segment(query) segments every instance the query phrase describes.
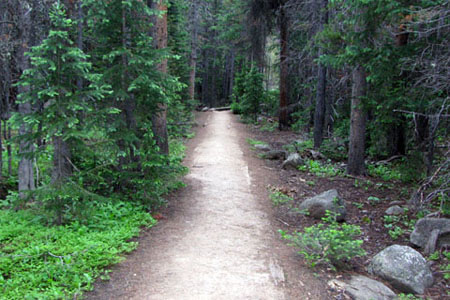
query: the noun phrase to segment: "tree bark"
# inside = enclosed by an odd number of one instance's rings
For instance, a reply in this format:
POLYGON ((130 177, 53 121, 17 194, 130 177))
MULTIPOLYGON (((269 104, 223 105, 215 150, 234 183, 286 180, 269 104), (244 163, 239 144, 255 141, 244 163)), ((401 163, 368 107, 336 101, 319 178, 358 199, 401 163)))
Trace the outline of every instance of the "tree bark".
POLYGON ((57 185, 63 184, 65 180, 72 175, 72 166, 70 162, 71 158, 71 152, 67 142, 63 140, 61 136, 54 136, 53 139, 54 154, 53 155, 53 163, 52 178, 51 180, 52 184, 57 185))
POLYGON ((196 70, 197 60, 198 26, 198 20, 199 16, 198 11, 198 0, 192 0, 192 19, 193 25, 192 23, 191 44, 190 69, 189 82, 189 98, 194 101, 195 98, 195 86, 196 70))
MULTIPOLYGON (((323 133, 325 121, 326 103, 326 91, 327 67, 319 63, 318 70, 318 78, 315 110, 314 119, 314 148, 318 149, 321 145, 323 140, 323 133)), ((324 25, 328 23, 328 12, 327 8, 328 4, 328 0, 322 0, 320 10, 320 31, 323 30, 324 25)), ((318 54, 319 58, 323 53, 323 49, 320 49, 318 54)))
MULTIPOLYGON (((168 155, 169 153, 168 134, 167 129, 167 105, 163 103, 158 103, 158 111, 154 115, 152 119, 153 123, 153 130, 155 135, 156 143, 160 150, 160 153, 163 154, 168 155)), ((158 11, 162 12, 162 17, 157 18, 156 25, 156 35, 157 49, 163 49, 167 48, 168 39, 167 16, 167 6, 164 0, 158 0, 157 7, 158 11)), ((168 68, 168 63, 167 59, 163 59, 158 65, 158 71, 164 74, 167 74, 168 68)))
POLYGON ((288 118, 288 112, 287 108, 288 104, 287 96, 288 72, 288 66, 287 62, 288 52, 288 22, 286 14, 284 7, 281 7, 280 10, 280 81, 279 85, 280 89, 279 116, 279 129, 283 130, 287 129, 289 125, 288 118))
MULTIPOLYGON (((33 144, 29 137, 32 130, 28 124, 22 123, 19 128, 19 135, 23 137, 19 143, 19 153, 20 159, 18 169, 18 187, 19 193, 22 198, 25 197, 24 191, 35 190, 35 185, 33 167, 33 163, 29 156, 31 152, 34 152, 33 144)), ((29 61, 25 54, 28 50, 28 46, 30 42, 30 34, 32 29, 31 14, 31 8, 27 2, 22 1, 19 5, 19 14, 20 18, 19 31, 20 31, 19 44, 17 56, 17 65, 20 73, 22 73, 29 68, 29 61)), ((32 110, 30 102, 19 103, 18 108, 19 113, 23 115, 30 114, 32 110)), ((18 86, 18 94, 26 93, 30 91, 30 86, 18 86)))
POLYGON ((365 174, 366 171, 364 157, 365 159, 365 145, 366 123, 366 113, 363 106, 363 99, 366 95, 366 74, 364 69, 361 65, 357 65, 353 72, 352 98, 351 101, 351 113, 350 136, 350 141, 348 158, 347 173, 356 176, 365 174))

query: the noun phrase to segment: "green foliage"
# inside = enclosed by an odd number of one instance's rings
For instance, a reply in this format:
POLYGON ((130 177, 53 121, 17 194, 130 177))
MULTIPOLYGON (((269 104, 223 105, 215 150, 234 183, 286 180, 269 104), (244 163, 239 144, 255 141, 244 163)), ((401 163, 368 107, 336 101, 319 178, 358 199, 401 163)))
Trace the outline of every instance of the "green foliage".
POLYGON ((303 233, 295 231, 292 235, 280 230, 280 232, 283 238, 289 241, 291 245, 299 249, 298 253, 302 255, 313 267, 319 264, 329 265, 333 268, 338 267, 342 267, 344 263, 354 257, 364 256, 366 253, 361 247, 364 241, 356 239, 362 234, 359 226, 347 224, 341 224, 336 221, 336 216, 327 211, 327 217, 323 218, 324 223, 305 228, 303 233))
POLYGON ((50 17, 52 26, 47 38, 39 45, 33 48, 29 54, 32 67, 24 72, 18 85, 29 87, 29 92, 18 95, 21 103, 28 102, 35 106, 44 105, 43 111, 31 112, 27 114, 15 114, 13 120, 18 128, 23 122, 39 129, 35 135, 31 136, 29 134, 18 137, 23 140, 30 140, 34 138, 49 139, 55 137, 60 137, 65 141, 75 144, 80 144, 82 139, 98 120, 108 114, 115 114, 118 110, 108 109, 96 109, 95 105, 109 93, 109 85, 101 83, 102 76, 91 72, 92 64, 87 61, 89 57, 76 47, 69 34, 70 30, 73 26, 73 22, 66 17, 65 10, 59 4, 55 4, 50 12, 50 17), (85 81, 85 87, 81 89, 78 88, 76 78, 85 81))
POLYGON ((250 116, 256 121, 258 113, 261 111, 261 104, 265 97, 265 92, 263 86, 263 75, 257 71, 256 67, 252 67, 245 77, 244 88, 244 92, 242 95, 242 100, 240 103, 241 109, 244 116, 250 116))
POLYGON ((343 173, 343 171, 337 168, 332 164, 330 162, 326 163, 321 163, 320 161, 312 160, 307 160, 304 166, 300 166, 297 168, 301 171, 307 171, 315 175, 315 176, 324 177, 333 177, 344 174, 343 173))
POLYGON ((269 197, 272 202, 274 206, 279 206, 293 201, 293 198, 279 191, 273 191, 269 196, 269 197))
POLYGON ((294 152, 303 153, 307 151, 308 150, 313 149, 313 141, 309 139, 307 140, 301 140, 295 141, 292 143, 284 146, 285 150, 289 151, 290 152, 294 152))
POLYGON ((265 131, 270 132, 274 132, 279 126, 278 122, 273 121, 271 122, 266 119, 262 119, 264 120, 261 123, 261 127, 259 129, 264 132, 265 131))
POLYGON ((230 107, 232 112, 234 113, 232 114, 241 114, 242 112, 242 110, 240 104, 237 102, 234 101, 232 102, 230 107))
POLYGON ((95 279, 103 273, 105 268, 122 260, 121 253, 131 251, 137 247, 137 242, 129 242, 129 239, 137 235, 141 226, 151 227, 155 222, 141 207, 129 203, 117 201, 91 204, 92 213, 90 219, 84 224, 73 222, 64 226, 45 227, 45 216, 33 214, 29 211, 24 211, 0 210, 0 278, 0 292, 3 299, 67 299, 72 298, 76 295, 80 296, 83 291, 91 290, 95 279))
POLYGON ((443 254, 445 258, 445 260, 444 264, 440 265, 442 266, 440 267, 444 274, 444 279, 449 280, 450 280, 450 251, 444 251, 443 254))
POLYGON ((394 240, 396 240, 400 237, 404 235, 407 231, 412 231, 417 220, 413 219, 408 219, 410 218, 406 215, 397 216, 393 215, 385 215, 383 219, 384 223, 384 227, 388 229, 388 233, 390 237, 394 240))
POLYGON ((391 180, 400 181, 402 178, 402 174, 399 172, 395 170, 384 165, 380 164, 381 165, 368 165, 368 171, 369 175, 375 177, 379 177, 385 181, 393 181, 391 180))
POLYGON ((361 209, 365 206, 364 205, 363 203, 356 202, 352 202, 352 206, 353 204, 356 208, 361 209))
POLYGON ((256 145, 268 145, 265 142, 256 140, 249 138, 246 139, 247 143, 248 143, 253 146, 256 145))
POLYGON ((373 206, 377 205, 377 204, 381 203, 381 199, 377 197, 373 196, 369 196, 367 200, 368 200, 369 203, 373 206))

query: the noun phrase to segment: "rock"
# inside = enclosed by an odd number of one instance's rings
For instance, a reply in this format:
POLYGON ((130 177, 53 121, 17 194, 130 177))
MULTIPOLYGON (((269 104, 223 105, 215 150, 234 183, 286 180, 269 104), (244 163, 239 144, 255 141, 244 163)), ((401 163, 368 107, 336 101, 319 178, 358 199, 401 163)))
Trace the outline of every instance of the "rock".
POLYGON ((262 155, 263 158, 266 159, 276 160, 277 159, 285 159, 287 154, 286 151, 280 150, 270 150, 262 155))
POLYGON ((308 199, 302 202, 299 206, 299 210, 307 210, 309 213, 309 215, 317 219, 320 219, 325 216, 325 212, 328 210, 338 213, 337 220, 340 221, 344 220, 346 215, 346 210, 344 201, 340 197, 336 189, 332 189, 316 196, 308 199))
POLYGON ((201 109, 202 112, 206 112, 209 111, 209 107, 205 107, 201 109))
POLYGON ((426 288, 430 287, 433 283, 433 276, 425 259, 420 253, 408 246, 392 245, 374 256, 369 265, 368 268, 369 273, 376 275, 390 282, 394 287, 403 292, 410 293, 423 294, 426 288))
POLYGON ((404 208, 401 207, 397 205, 395 205, 390 207, 384 212, 388 215, 400 215, 404 213, 404 208))
POLYGON ((304 164, 304 162, 300 155, 297 153, 291 153, 284 162, 283 161, 282 168, 285 169, 291 168, 295 169, 299 166, 304 164))
POLYGON ((310 153, 314 160, 321 159, 325 159, 326 157, 321 153, 317 151, 313 150, 309 150, 310 153))
POLYGON ((266 144, 256 144, 255 143, 254 148, 261 151, 268 151, 272 150, 270 146, 266 144))
POLYGON ((333 280, 327 284, 344 291, 348 294, 355 300, 390 300, 395 298, 396 294, 390 289, 382 283, 367 277, 358 275, 359 276, 353 276, 349 282, 344 282, 336 280, 333 280))
POLYGON ((446 218, 423 218, 418 220, 413 231, 410 236, 410 242, 415 245, 419 247, 424 248, 427 244, 433 230, 438 229, 439 231, 437 240, 437 244, 438 248, 446 245, 450 245, 450 219, 446 218))

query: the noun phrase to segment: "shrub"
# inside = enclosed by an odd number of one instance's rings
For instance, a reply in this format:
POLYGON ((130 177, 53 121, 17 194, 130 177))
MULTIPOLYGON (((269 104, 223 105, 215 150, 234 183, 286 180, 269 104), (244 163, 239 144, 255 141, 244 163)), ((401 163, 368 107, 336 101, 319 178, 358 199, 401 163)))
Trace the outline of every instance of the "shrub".
POLYGON ((11 210, 0 210, 0 299, 65 299, 78 298, 83 291, 90 290, 96 277, 100 276, 108 266, 122 260, 120 253, 133 251, 138 244, 129 239, 138 235, 141 226, 152 226, 155 222, 149 214, 145 212, 142 206, 126 202, 117 201, 92 204, 91 218, 84 224, 73 222, 64 226, 57 226, 47 227, 45 217, 24 210, 16 212, 11 210))
POLYGON ((274 191, 269 196, 274 206, 277 206, 285 204, 290 202, 293 201, 293 198, 279 191, 274 191))
POLYGON ((326 224, 322 223, 309 227, 305 228, 304 232, 295 232, 292 235, 280 230, 282 237, 290 242, 290 245, 299 249, 298 253, 302 255, 310 264, 313 268, 317 265, 322 264, 330 266, 334 269, 337 267, 342 267, 344 263, 354 257, 364 256, 366 253, 361 247, 363 241, 356 238, 362 234, 359 226, 347 224, 339 224, 336 220, 336 214, 327 211, 327 216, 323 219, 326 224))
POLYGON ((235 101, 232 102, 230 107, 233 114, 241 114, 242 112, 241 107, 239 103, 235 101))

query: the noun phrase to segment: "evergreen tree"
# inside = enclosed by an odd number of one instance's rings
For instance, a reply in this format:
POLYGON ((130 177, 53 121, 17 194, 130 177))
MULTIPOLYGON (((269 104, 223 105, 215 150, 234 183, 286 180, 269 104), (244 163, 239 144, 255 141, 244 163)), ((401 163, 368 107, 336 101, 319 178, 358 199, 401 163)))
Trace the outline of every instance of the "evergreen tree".
MULTIPOLYGON (((28 124, 34 126, 36 134, 31 137, 53 141, 53 157, 54 167, 52 173, 52 184, 61 185, 72 173, 71 150, 77 144, 83 144, 83 139, 94 126, 96 121, 102 116, 103 111, 96 109, 96 102, 103 98, 108 92, 108 86, 101 83, 101 75, 91 73, 92 64, 87 61, 89 57, 75 46, 69 35, 69 31, 75 24, 68 18, 62 5, 56 3, 50 12, 51 28, 47 38, 39 45, 33 48, 29 54, 31 61, 31 68, 24 71, 18 86, 27 87, 27 91, 19 95, 20 103, 28 103, 35 107, 38 102, 44 103, 44 109, 40 111, 29 112, 25 114, 16 115, 16 123, 21 124, 28 124), (77 85, 77 78, 81 78, 86 84, 81 90, 77 85)), ((31 141, 30 136, 22 135, 21 139, 27 139, 31 141)))

